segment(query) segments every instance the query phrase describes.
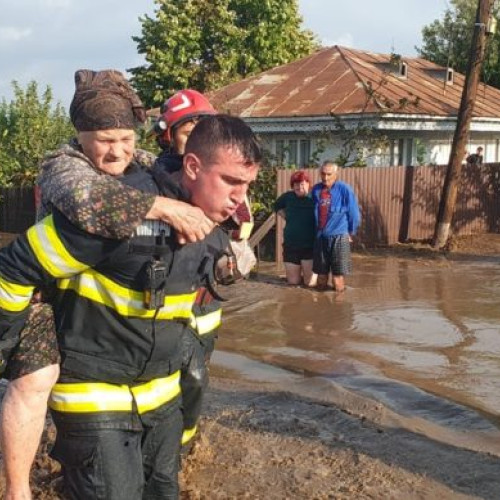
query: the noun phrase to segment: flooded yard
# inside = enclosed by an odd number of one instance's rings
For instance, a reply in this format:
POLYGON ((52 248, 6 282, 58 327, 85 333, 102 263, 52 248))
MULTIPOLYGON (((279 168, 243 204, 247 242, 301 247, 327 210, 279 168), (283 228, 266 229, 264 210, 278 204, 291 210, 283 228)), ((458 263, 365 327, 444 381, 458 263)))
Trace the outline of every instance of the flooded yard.
POLYGON ((459 260, 357 255, 355 259, 353 276, 349 278, 347 292, 341 295, 286 286, 284 279, 267 271, 231 289, 231 299, 225 307, 225 317, 214 362, 233 370, 245 378, 268 380, 278 377, 293 391, 293 385, 309 383, 312 391, 315 384, 328 380, 380 403, 398 414, 432 423, 457 431, 476 431, 497 441, 500 405, 500 260, 494 257, 459 260))
MULTIPOLYGON (((459 500, 463 499, 500 499, 500 466, 499 393, 500 357, 498 292, 500 287, 500 235, 496 254, 488 241, 486 256, 433 254, 433 259, 410 253, 402 256, 355 255, 355 274, 349 279, 347 292, 341 295, 287 286, 271 266, 261 266, 256 276, 223 292, 231 298, 225 305, 224 321, 211 368, 212 380, 205 401, 199 437, 192 453, 182 461, 181 499, 258 498, 339 498, 352 499, 387 498, 459 500)), ((47 455, 56 433, 49 417, 31 476, 34 498, 62 499, 60 469, 47 455)), ((5 492, 4 481, 0 477, 0 498, 5 492)))

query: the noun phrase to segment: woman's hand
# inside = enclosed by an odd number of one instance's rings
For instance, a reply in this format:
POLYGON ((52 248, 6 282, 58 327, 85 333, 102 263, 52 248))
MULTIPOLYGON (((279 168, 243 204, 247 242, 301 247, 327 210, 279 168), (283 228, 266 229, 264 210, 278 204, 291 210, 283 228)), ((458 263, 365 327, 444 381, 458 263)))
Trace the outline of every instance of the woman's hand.
POLYGON ((215 223, 205 216, 202 210, 199 208, 178 200, 157 196, 153 205, 146 216, 147 219, 152 219, 161 220, 169 224, 176 230, 178 242, 182 244, 203 240, 214 228, 215 223))

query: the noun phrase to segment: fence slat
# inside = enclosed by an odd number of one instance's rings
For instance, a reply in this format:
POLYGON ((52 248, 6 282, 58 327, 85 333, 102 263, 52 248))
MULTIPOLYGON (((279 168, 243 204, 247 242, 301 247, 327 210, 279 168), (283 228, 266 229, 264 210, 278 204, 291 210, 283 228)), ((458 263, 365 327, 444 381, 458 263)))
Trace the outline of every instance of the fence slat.
POLYGON ((11 233, 19 233, 23 232, 33 224, 35 220, 35 207, 34 192, 33 188, 0 188, 0 231, 11 233))

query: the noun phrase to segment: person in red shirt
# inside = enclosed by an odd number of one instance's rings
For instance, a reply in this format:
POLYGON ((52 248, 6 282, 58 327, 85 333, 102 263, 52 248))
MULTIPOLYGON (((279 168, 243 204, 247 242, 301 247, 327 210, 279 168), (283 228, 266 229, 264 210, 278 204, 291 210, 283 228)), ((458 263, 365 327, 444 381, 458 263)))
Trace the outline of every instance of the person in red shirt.
POLYGON ((317 288, 326 289, 330 273, 336 292, 343 292, 345 288, 344 276, 351 273, 352 266, 350 244, 360 223, 360 212, 356 197, 351 187, 347 184, 337 179, 338 166, 332 161, 325 161, 320 169, 321 182, 314 186, 312 192, 312 198, 315 204, 315 212, 317 224, 316 238, 314 243, 313 272, 317 274, 317 288))

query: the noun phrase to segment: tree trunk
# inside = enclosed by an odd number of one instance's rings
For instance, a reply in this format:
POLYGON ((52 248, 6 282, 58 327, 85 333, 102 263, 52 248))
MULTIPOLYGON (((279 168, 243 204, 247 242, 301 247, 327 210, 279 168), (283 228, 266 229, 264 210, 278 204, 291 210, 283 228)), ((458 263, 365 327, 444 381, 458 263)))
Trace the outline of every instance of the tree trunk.
POLYGON ((469 137, 469 131, 482 65, 484 58, 487 39, 487 27, 494 0, 478 0, 476 19, 464 86, 450 156, 443 188, 435 230, 433 245, 436 249, 444 247, 448 240, 456 203, 458 185, 460 178, 465 150, 469 137))

